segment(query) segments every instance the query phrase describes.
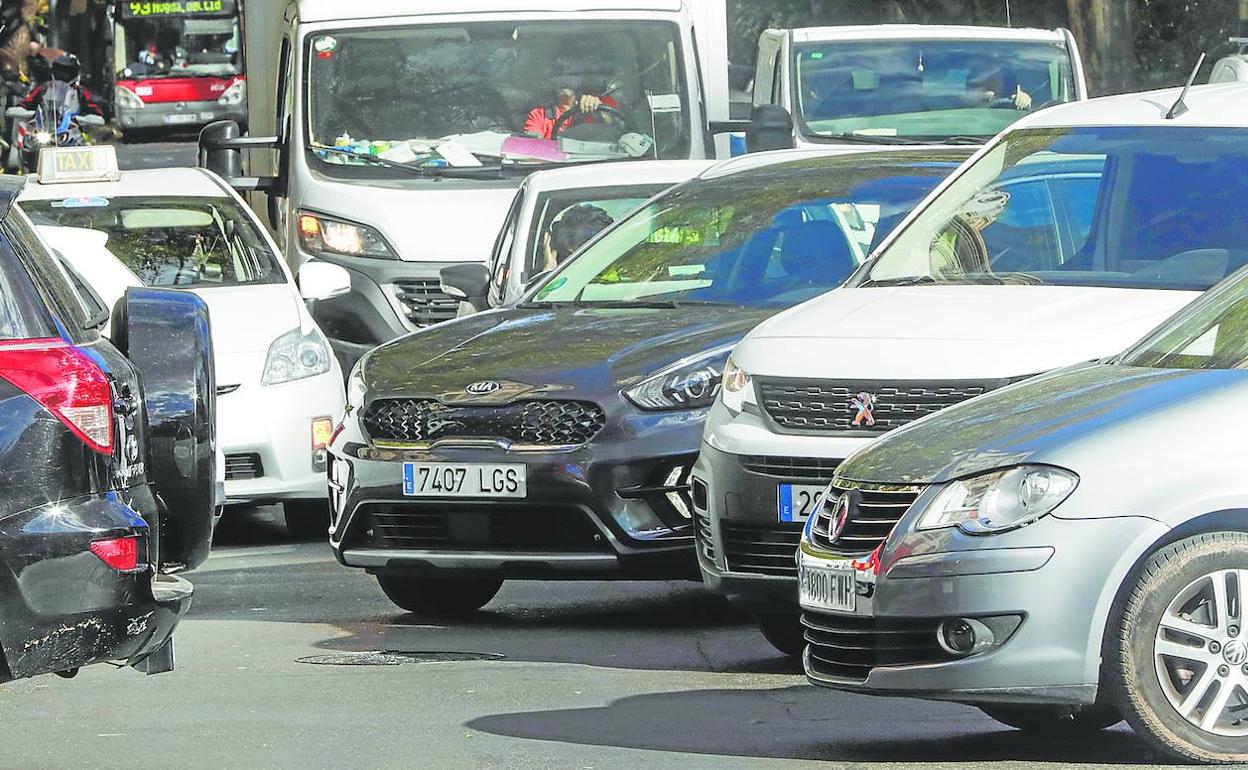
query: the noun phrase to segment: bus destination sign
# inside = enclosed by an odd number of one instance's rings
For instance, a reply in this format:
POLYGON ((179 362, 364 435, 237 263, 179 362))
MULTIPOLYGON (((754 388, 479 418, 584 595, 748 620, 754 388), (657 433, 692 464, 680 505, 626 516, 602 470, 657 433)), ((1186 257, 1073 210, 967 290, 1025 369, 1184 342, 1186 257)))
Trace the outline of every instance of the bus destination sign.
POLYGON ((124 0, 119 3, 121 19, 128 19, 166 17, 214 17, 235 15, 236 0, 124 0))

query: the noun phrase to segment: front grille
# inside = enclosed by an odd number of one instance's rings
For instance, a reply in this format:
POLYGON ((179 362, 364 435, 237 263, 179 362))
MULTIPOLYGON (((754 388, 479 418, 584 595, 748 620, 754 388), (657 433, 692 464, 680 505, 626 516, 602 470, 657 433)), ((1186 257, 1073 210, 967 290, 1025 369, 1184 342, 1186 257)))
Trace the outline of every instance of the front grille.
POLYGON ((414 278, 395 281, 395 294, 403 308, 405 315, 410 322, 418 326, 426 326, 455 318, 458 312, 459 300, 442 292, 440 286, 440 280, 436 278, 414 278))
POLYGON ((823 550, 845 554, 870 553, 884 541, 917 498, 922 488, 909 486, 834 484, 831 490, 814 514, 815 521, 811 527, 811 542, 823 550), (847 495, 849 500, 849 513, 839 536, 833 539, 831 534, 837 513, 840 495, 847 495))
POLYGON ((600 431, 605 423, 605 413, 595 404, 576 401, 546 400, 526 400, 495 406, 447 405, 432 399, 382 399, 371 404, 365 412, 362 424, 373 441, 418 444, 453 438, 500 439, 516 444, 542 446, 572 446, 584 444, 600 431))
POLYGON ((714 562, 716 558, 716 553, 709 514, 703 511, 696 511, 695 514, 696 528, 697 526, 696 536, 698 544, 705 559, 709 561, 714 562))
POLYGON ((744 456, 742 462, 744 469, 750 472, 787 479, 812 479, 826 483, 831 479, 841 460, 820 458, 799 458, 752 456, 744 456))
POLYGON ((723 520, 720 525, 728 571, 790 577, 796 577, 795 555, 797 551, 803 526, 799 523, 758 524, 723 520))
POLYGON ((456 505, 454 510, 426 504, 376 503, 362 506, 363 525, 354 531, 364 547, 452 551, 553 552, 581 553, 605 551, 609 548, 598 530, 585 514, 576 508, 555 506, 495 505, 456 505))
POLYGON ((225 477, 226 481, 237 480, 245 480, 263 477, 264 473, 262 462, 259 454, 230 454, 225 456, 225 477))
POLYGON ((952 656, 945 652, 937 640, 937 620, 919 619, 891 620, 860 616, 838 615, 807 611, 801 616, 808 644, 810 673, 821 678, 864 682, 875 667, 918 665, 952 660, 952 656))
POLYGON ((932 413, 982 394, 1003 383, 951 382, 912 384, 900 383, 761 380, 759 385, 762 407, 781 432, 796 433, 819 432, 838 432, 876 434, 890 431, 932 413), (866 415, 854 402, 866 400, 870 405, 866 415))

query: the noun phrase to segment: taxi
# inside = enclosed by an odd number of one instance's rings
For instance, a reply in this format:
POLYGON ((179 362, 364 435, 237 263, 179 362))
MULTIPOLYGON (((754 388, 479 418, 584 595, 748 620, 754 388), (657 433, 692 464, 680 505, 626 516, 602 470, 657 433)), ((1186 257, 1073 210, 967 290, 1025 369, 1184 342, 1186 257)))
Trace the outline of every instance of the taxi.
POLYGON ((306 265, 301 272, 302 294, 273 240, 243 201, 216 175, 199 167, 119 171, 114 147, 100 146, 49 150, 19 198, 22 207, 70 270, 110 307, 132 286, 181 289, 203 298, 211 318, 217 387, 219 444, 223 452, 226 502, 282 503, 292 534, 324 533, 328 519, 325 451, 335 422, 344 411, 343 375, 324 335, 312 319, 306 303, 347 293, 350 279, 342 268, 324 263, 306 265))

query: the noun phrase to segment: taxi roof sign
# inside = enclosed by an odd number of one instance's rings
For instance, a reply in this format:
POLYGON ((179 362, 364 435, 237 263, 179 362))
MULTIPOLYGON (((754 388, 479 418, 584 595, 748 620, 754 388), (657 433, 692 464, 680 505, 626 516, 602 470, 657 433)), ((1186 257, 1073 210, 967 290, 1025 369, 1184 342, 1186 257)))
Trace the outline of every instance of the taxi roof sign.
POLYGON ((46 147, 40 149, 37 172, 40 183, 45 184, 103 181, 118 181, 121 177, 115 146, 109 145, 94 146, 62 147, 46 147))

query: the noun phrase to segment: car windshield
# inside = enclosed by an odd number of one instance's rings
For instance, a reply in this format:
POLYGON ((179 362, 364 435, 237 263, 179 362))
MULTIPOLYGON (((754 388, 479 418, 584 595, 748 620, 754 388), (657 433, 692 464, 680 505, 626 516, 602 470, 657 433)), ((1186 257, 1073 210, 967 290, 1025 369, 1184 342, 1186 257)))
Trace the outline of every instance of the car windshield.
POLYGON ((172 197, 132 198, 73 197, 59 200, 22 201, 22 207, 36 224, 93 230, 103 234, 98 255, 117 258, 144 286, 180 288, 280 283, 286 279, 266 241, 238 204, 229 198, 176 198, 172 197))
POLYGON ((485 22, 329 32, 309 37, 308 134, 313 151, 330 169, 335 165, 366 166, 375 173, 386 166, 362 155, 411 166, 468 166, 476 163, 495 164, 502 158, 543 163, 617 159, 688 158, 690 143, 689 102, 677 26, 669 22, 594 21, 485 22), (602 107, 564 112, 563 102, 581 103, 581 97, 593 97, 602 107))
MULTIPOLYGON (((239 25, 236 17, 226 15, 213 18, 166 17, 140 16, 119 20, 116 50, 118 51, 119 79, 149 79, 203 77, 223 78, 243 74, 239 25)), ((141 4, 121 3, 127 7, 141 4)))
POLYGON ((935 284, 1010 284, 1204 290, 1248 262, 1248 136, 1244 129, 1145 127, 1100 127, 1022 130, 1009 133, 930 202, 880 254, 862 285, 935 284))
POLYGON ((670 185, 654 184, 622 186, 609 188, 569 190, 542 194, 536 199, 529 241, 526 245, 526 266, 523 280, 528 281, 534 276, 554 269, 600 232, 644 202, 670 185))
POLYGON ((815 140, 848 136, 902 137, 937 141, 955 136, 990 138, 1034 108, 1076 99, 1070 59, 1064 44, 1056 42, 930 40, 809 43, 795 47, 795 91, 798 125, 804 134, 815 140))
POLYGON ((864 153, 797 159, 716 178, 698 179, 674 189, 635 212, 594 241, 542 285, 531 298, 533 302, 586 304, 725 303, 782 307, 798 303, 834 288, 862 261, 878 231, 889 228, 957 164, 949 155, 909 151, 902 153, 864 153))
POLYGON ((1217 287, 1186 308, 1120 357, 1119 362, 1129 366, 1177 369, 1248 369, 1248 272, 1241 272, 1239 276, 1217 287))

